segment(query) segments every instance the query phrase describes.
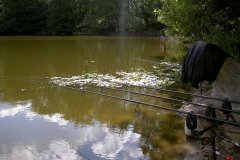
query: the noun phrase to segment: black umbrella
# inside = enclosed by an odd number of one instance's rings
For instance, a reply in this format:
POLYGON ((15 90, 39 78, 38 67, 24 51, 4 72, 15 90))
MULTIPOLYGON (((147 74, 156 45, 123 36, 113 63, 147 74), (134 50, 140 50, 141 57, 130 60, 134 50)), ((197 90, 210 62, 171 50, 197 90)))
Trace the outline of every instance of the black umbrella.
POLYGON ((215 80, 226 58, 230 55, 222 49, 215 45, 204 41, 197 41, 188 49, 187 54, 184 59, 182 71, 182 79, 183 83, 185 83, 190 82, 193 87, 198 88, 198 84, 203 81, 207 81, 211 83, 215 80))

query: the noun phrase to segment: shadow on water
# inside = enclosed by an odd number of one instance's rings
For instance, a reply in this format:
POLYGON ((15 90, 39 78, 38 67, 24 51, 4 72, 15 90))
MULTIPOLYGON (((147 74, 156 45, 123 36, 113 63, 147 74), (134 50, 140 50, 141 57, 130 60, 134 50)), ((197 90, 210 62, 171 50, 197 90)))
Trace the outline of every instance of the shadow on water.
MULTIPOLYGON (((89 94, 84 95, 57 87, 51 87, 48 82, 50 77, 60 76, 67 77, 89 73, 104 74, 114 74, 121 71, 131 72, 140 70, 153 73, 160 78, 165 76, 170 80, 179 77, 170 64, 174 64, 181 59, 180 48, 175 49, 179 52, 177 57, 174 50, 161 52, 161 45, 158 38, 124 37, 119 38, 115 37, 19 37, 12 38, 3 37, 0 41, 0 125, 0 135, 0 158, 7 159, 21 157, 28 159, 40 158, 45 159, 62 159, 67 158, 78 159, 82 157, 93 159, 181 159, 187 149, 183 128, 183 122, 175 114, 155 109, 145 106, 141 106, 139 112, 135 110, 136 104, 89 94), (164 63, 159 66, 159 61, 164 63), (166 69, 162 68, 165 63, 166 69)), ((177 108, 181 105, 167 101, 160 100, 159 105, 177 108)), ((128 96, 155 104, 156 99, 145 97, 138 97, 133 94, 128 96)), ((163 87, 182 90, 186 89, 174 82, 163 87)), ((141 91, 159 95, 174 96, 146 89, 141 91)), ((122 93, 113 93, 122 96, 127 96, 122 93)), ((130 89, 139 91, 139 89, 130 87, 130 89)))

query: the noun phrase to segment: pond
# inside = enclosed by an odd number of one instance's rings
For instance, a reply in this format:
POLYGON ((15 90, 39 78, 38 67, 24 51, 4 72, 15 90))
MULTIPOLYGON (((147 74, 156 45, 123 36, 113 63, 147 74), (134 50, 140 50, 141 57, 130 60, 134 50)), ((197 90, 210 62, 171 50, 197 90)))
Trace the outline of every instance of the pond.
POLYGON ((172 97, 176 95, 167 94, 147 87, 167 88, 184 91, 185 87, 179 84, 182 57, 184 53, 181 45, 171 42, 161 42, 159 37, 79 37, 0 37, 0 159, 87 159, 159 159, 163 160, 176 159, 182 159, 189 147, 185 139, 184 130, 184 122, 175 114, 148 106, 142 105, 136 110, 137 104, 104 96, 63 88, 66 86, 83 87, 97 92, 116 96, 174 108, 178 108, 182 105, 168 101, 105 88, 120 88, 138 92, 172 97))

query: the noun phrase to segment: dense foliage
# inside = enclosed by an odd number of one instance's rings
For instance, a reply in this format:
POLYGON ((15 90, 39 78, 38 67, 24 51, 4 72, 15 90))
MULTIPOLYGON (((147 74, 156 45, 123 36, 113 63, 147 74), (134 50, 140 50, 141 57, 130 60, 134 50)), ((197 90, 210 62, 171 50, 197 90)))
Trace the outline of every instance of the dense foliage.
POLYGON ((34 34, 38 32, 40 32, 44 30, 46 25, 46 13, 47 9, 45 3, 41 0, 0 0, 0 33, 3 34, 34 34))
POLYGON ((50 34, 59 35, 68 35, 75 31, 75 24, 74 5, 74 0, 51 0, 47 3, 48 5, 47 24, 47 30, 50 34))
POLYGON ((156 35, 163 34, 163 30, 166 26, 166 34, 171 35, 187 43, 199 40, 205 40, 219 45, 236 57, 240 58, 240 33, 240 4, 239 0, 0 0, 0 35, 37 35, 35 34, 46 35, 96 34, 105 35, 156 35))
POLYGON ((156 8, 160 9, 161 5, 159 0, 85 0, 0 0, 0 33, 5 35, 34 34, 71 35, 72 33, 93 34, 156 34, 165 26, 157 21, 157 16, 153 13, 156 8))
POLYGON ((240 54, 239 52, 240 48, 240 4, 239 0, 162 0, 163 4, 163 9, 156 9, 155 12, 159 17, 159 20, 163 23, 167 25, 167 32, 177 38, 183 41, 188 42, 192 42, 198 40, 204 40, 215 43, 219 45, 229 52, 234 56, 239 58, 240 54))

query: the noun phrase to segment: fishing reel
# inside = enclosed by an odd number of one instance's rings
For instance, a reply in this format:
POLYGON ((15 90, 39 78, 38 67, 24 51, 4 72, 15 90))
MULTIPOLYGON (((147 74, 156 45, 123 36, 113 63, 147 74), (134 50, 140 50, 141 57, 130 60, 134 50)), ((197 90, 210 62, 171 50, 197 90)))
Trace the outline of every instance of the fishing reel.
POLYGON ((222 104, 223 114, 227 117, 223 120, 229 120, 230 118, 235 122, 237 121, 235 120, 233 115, 231 113, 232 107, 231 103, 227 97, 226 100, 225 98, 222 104))
MULTIPOLYGON (((212 109, 212 105, 211 105, 207 107, 205 112, 205 116, 208 117, 212 118, 216 118, 216 111, 213 107, 212 109)), ((208 119, 207 121, 209 121, 208 119)), ((212 121, 211 120, 211 122, 212 122, 212 121)))
POLYGON ((191 130, 195 130, 197 127, 197 116, 193 114, 192 113, 194 112, 189 112, 187 115, 186 120, 186 124, 187 128, 191 130))
POLYGON ((222 105, 222 109, 224 109, 223 112, 226 116, 227 115, 231 113, 232 108, 231 103, 227 97, 223 102, 222 105))

